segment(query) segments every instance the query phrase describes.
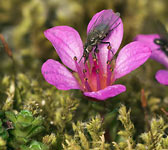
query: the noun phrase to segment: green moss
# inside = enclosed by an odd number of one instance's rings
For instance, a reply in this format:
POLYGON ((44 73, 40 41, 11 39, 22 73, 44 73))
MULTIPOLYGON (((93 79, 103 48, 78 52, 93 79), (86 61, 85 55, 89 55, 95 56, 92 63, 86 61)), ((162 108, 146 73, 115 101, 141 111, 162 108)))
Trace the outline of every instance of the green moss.
POLYGON ((24 145, 29 143, 32 139, 34 137, 38 135, 44 130, 44 127, 42 125, 43 121, 42 117, 33 117, 32 113, 26 110, 23 110, 17 114, 15 114, 12 112, 5 112, 6 118, 7 119, 10 121, 11 121, 12 126, 9 130, 11 137, 9 143, 11 146, 15 148, 20 147, 20 145, 24 145))

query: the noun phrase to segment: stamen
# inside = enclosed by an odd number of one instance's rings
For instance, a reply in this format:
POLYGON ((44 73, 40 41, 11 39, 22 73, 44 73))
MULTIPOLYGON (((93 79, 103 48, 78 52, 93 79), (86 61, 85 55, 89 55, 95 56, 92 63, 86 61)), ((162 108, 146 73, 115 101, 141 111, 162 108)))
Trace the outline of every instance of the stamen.
MULTIPOLYGON (((88 72, 87 69, 83 69, 83 74, 84 80, 84 84, 87 91, 91 92, 92 90, 88 82, 88 78, 86 78, 90 76, 88 76, 88 72), (86 77, 86 75, 87 75, 87 76, 86 77)), ((85 64, 85 66, 86 66, 86 65, 85 64)))
POLYGON ((108 51, 108 59, 110 62, 111 58, 111 53, 113 53, 113 52, 110 48, 108 51))
POLYGON ((91 69, 92 69, 93 65, 93 61, 92 54, 91 52, 89 55, 89 61, 91 69))
POLYGON ((85 73, 88 78, 90 77, 90 71, 88 65, 88 63, 85 63, 85 73))
POLYGON ((111 50, 112 48, 109 44, 107 47, 108 50, 111 50))
POLYGON ((112 64, 110 69, 112 73, 111 78, 111 82, 112 84, 115 80, 114 76, 114 72, 113 72, 115 67, 116 61, 116 59, 112 59, 112 64))
POLYGON ((113 72, 113 68, 111 66, 110 71, 113 72))
POLYGON ((88 71, 85 69, 83 69, 83 73, 86 73, 88 71))
POLYGON ((110 70, 111 66, 110 65, 111 63, 110 58, 111 60, 110 55, 111 54, 109 49, 108 54, 107 67, 107 77, 106 84, 108 87, 111 83, 111 74, 112 74, 110 70))
POLYGON ((113 58, 111 61, 112 67, 113 69, 115 67, 116 59, 113 58))
POLYGON ((76 62, 77 60, 77 58, 76 56, 73 58, 76 62))
POLYGON ((88 78, 85 77, 84 79, 84 83, 86 88, 88 92, 91 92, 92 90, 88 82, 88 78))
POLYGON ((94 63, 97 62, 97 59, 95 58, 93 58, 94 63))
POLYGON ((78 63, 77 62, 77 57, 75 55, 74 59, 77 71, 77 72, 82 83, 83 85, 84 83, 84 77, 82 72, 80 68, 78 63))
POLYGON ((107 63, 107 65, 110 65, 110 60, 108 60, 107 63))
POLYGON ((97 85, 97 90, 100 90, 101 89, 100 78, 99 69, 97 69, 96 72, 97 85))
POLYGON ((100 78, 99 67, 97 63, 97 60, 94 60, 94 64, 96 71, 96 76, 97 86, 97 90, 100 90, 101 88, 100 78))
POLYGON ((110 70, 112 70, 110 65, 107 65, 107 76, 106 85, 109 86, 111 85, 111 79, 112 71, 110 70))
POLYGON ((115 80, 114 77, 114 71, 113 73, 115 66, 115 62, 116 60, 112 58, 110 65, 107 65, 107 86, 111 85, 114 81, 115 80))
POLYGON ((111 79, 111 84, 113 84, 115 80, 114 76, 114 72, 112 72, 111 79))
POLYGON ((97 56, 98 60, 97 58, 98 62, 98 63, 100 74, 101 75, 103 75, 103 70, 102 65, 100 59, 101 59, 98 51, 97 56))
POLYGON ((88 78, 85 77, 84 80, 85 82, 88 81, 88 78))

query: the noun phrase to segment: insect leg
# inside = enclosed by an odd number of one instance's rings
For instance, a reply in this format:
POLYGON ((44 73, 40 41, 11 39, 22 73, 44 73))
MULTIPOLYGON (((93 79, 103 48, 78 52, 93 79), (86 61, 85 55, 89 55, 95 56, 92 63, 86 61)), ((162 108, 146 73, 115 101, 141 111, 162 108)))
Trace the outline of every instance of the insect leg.
POLYGON ((78 63, 80 63, 80 62, 84 56, 83 54, 78 63))
POLYGON ((113 54, 112 48, 110 42, 100 42, 103 44, 108 44, 107 49, 111 51, 114 56, 114 52, 113 54))
POLYGON ((98 47, 98 46, 97 44, 94 50, 93 57, 93 59, 96 59, 96 53, 98 53, 99 52, 98 47))
POLYGON ((115 60, 114 55, 110 42, 100 42, 103 44, 108 44, 108 47, 107 47, 110 52, 112 53, 113 57, 112 56, 111 60, 108 60, 110 65, 112 61, 115 60))
POLYGON ((81 63, 79 62, 83 59, 81 58, 84 58, 84 65, 86 63, 87 57, 86 59, 87 55, 85 54, 88 54, 84 52, 78 63, 81 63))
POLYGON ((109 44, 107 45, 111 46, 110 42, 100 42, 103 44, 109 44))

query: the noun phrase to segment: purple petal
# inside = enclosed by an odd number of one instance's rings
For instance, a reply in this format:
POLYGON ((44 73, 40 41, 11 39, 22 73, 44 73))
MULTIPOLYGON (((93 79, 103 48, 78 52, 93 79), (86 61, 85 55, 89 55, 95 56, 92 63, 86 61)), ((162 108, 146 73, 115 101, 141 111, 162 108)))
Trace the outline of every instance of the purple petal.
POLYGON ((159 50, 154 50, 152 53, 152 54, 150 58, 155 60, 162 64, 167 68, 168 68, 168 57, 163 51, 159 50))
POLYGON ((71 72, 67 71, 69 70, 67 69, 61 64, 57 61, 55 61, 51 59, 50 59, 46 61, 42 66, 41 70, 44 77, 47 82, 53 85, 57 88, 62 90, 79 89, 80 89, 79 85, 75 78, 74 77, 71 72))
POLYGON ((56 50, 63 63, 71 69, 77 72, 74 60, 74 56, 75 56, 79 59, 78 60, 82 57, 83 53, 83 45, 80 36, 77 31, 70 27, 66 26, 58 26, 51 28, 45 31, 44 33, 46 37, 52 44, 56 50))
POLYGON ((144 44, 140 42, 136 41, 134 42, 132 42, 121 49, 121 51, 120 51, 116 61, 116 65, 114 71, 115 75, 115 79, 119 78, 129 73, 137 68, 141 65, 149 58, 151 54, 151 50, 144 44))
MULTIPOLYGON (((113 27, 111 28, 116 27, 113 31, 110 31, 108 35, 103 41, 106 42, 110 42, 110 43, 112 47, 113 53, 114 55, 117 51, 121 43, 123 36, 123 24, 121 18, 119 18, 117 22, 112 26, 113 27)), ((106 74, 107 69, 106 68, 108 57, 108 50, 107 48, 108 44, 100 44, 98 48, 100 50, 99 53, 100 57, 100 61, 102 65, 103 69, 103 70, 106 74)), ((103 11, 96 13, 93 17, 88 25, 87 32, 88 33, 94 24, 97 19, 103 14, 101 13, 107 13, 107 14, 106 18, 110 18, 109 17, 115 14, 112 10, 103 10, 103 11)), ((113 22, 113 19, 110 21, 113 22)), ((111 52, 111 56, 112 58, 112 54, 111 52)))
POLYGON ((145 44, 149 47, 150 47, 152 51, 157 49, 160 47, 158 45, 154 43, 154 39, 157 39, 161 37, 157 34, 150 34, 146 35, 140 34, 138 35, 134 38, 135 41, 139 41, 144 43, 145 44))
POLYGON ((137 41, 141 41, 142 42, 151 48, 152 52, 152 53, 150 58, 155 60, 162 64, 167 68, 168 68, 168 57, 166 55, 163 51, 159 50, 160 46, 154 43, 154 39, 157 39, 161 37, 157 34, 141 35, 141 34, 135 37, 136 42, 137 41))
POLYGON ((164 85, 168 85, 168 70, 160 70, 156 73, 155 77, 158 82, 164 85))
POLYGON ((84 95, 90 97, 100 100, 106 100, 108 98, 113 97, 120 94, 121 93, 126 91, 126 87, 123 85, 117 84, 119 85, 115 85, 109 86, 104 89, 94 92, 84 92, 84 95))

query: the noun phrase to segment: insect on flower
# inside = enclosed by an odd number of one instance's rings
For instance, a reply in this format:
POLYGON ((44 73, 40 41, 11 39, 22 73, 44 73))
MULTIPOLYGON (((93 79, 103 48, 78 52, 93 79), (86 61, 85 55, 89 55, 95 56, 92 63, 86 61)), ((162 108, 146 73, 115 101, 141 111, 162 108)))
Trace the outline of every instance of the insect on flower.
POLYGON ((84 46, 84 50, 83 55, 80 60, 79 63, 83 57, 85 58, 84 62, 85 64, 89 56, 89 53, 92 52, 92 51, 94 47, 93 57, 96 58, 96 53, 100 52, 99 51, 98 48, 98 44, 108 44, 107 48, 113 53, 113 50, 112 52, 110 42, 107 42, 103 41, 108 35, 111 32, 116 28, 119 24, 116 25, 116 23, 120 17, 120 13, 112 13, 114 12, 111 9, 104 11, 95 21, 92 25, 90 29, 89 30, 86 42, 84 46))
POLYGON ((158 38, 154 39, 154 43, 160 46, 160 48, 158 49, 162 50, 168 57, 168 33, 165 27, 161 22, 157 21, 157 31, 160 36, 160 38, 158 38))
POLYGON ((83 92, 85 96, 93 98, 99 100, 105 100, 126 91, 126 87, 121 84, 115 84, 115 81, 123 76, 124 76, 137 68, 141 65, 149 58, 151 54, 151 50, 147 46, 140 42, 134 42, 130 43, 122 48, 119 53, 116 57, 116 59, 113 59, 121 43, 123 35, 123 24, 121 18, 119 17, 119 13, 115 13, 111 10, 102 10, 94 15, 88 25, 87 30, 88 35, 86 44, 84 46, 78 32, 74 29, 68 26, 58 26, 47 29, 44 33, 46 37, 52 44, 56 50, 63 63, 50 59, 45 62, 42 67, 41 70, 44 77, 47 82, 53 85, 58 89, 62 90, 79 89, 83 92), (107 50, 106 44, 111 47, 112 46, 111 50, 107 50), (99 53, 94 53, 98 48, 99 48, 99 53), (67 66, 72 72, 68 70, 65 66, 67 66), (97 58, 95 59, 94 54, 97 58), (80 59, 84 57, 81 61, 80 59))
POLYGON ((158 22, 153 22, 154 30, 155 34, 145 34, 147 35, 141 34, 137 35, 134 40, 137 41, 143 42, 145 44, 152 50, 152 54, 151 54, 150 58, 157 61, 162 64, 166 67, 166 70, 161 70, 157 71, 156 75, 155 76, 156 80, 160 83, 164 85, 168 85, 168 32, 167 32, 165 27, 164 26, 161 22, 157 21, 158 22))

